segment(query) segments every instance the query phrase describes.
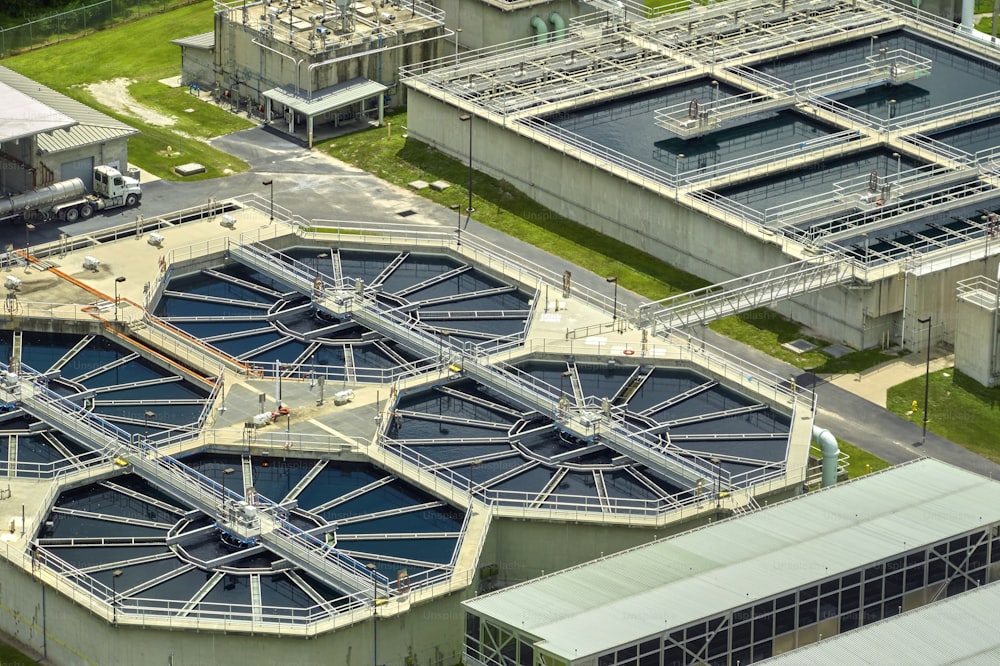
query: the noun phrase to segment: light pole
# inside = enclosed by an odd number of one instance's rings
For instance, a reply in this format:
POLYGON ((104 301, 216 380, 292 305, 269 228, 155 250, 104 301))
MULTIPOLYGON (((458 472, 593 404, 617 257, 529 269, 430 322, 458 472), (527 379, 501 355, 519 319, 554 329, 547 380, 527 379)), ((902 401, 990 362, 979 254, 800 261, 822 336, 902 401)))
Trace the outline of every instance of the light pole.
POLYGON ((30 232, 35 230, 35 225, 29 223, 25 225, 26 237, 25 263, 26 267, 26 271, 27 273, 30 266, 30 232))
POLYGON ((273 185, 273 179, 268 179, 270 180, 263 181, 262 184, 270 188, 269 197, 269 223, 274 223, 274 208, 273 185))
POLYGON ((472 212, 474 212, 473 201, 473 130, 472 116, 468 114, 464 114, 459 117, 460 121, 468 123, 469 129, 469 165, 468 188, 468 205, 466 211, 467 215, 466 224, 467 225, 472 212))
POLYGON ((126 276, 119 276, 114 279, 115 295, 115 320, 117 321, 119 317, 118 311, 119 307, 118 285, 126 281, 126 276))
POLYGON ((371 573, 373 588, 372 613, 373 621, 373 665, 377 666, 378 662, 377 657, 377 574, 377 568, 375 564, 370 563, 365 566, 371 573))
POLYGON ((721 508, 721 459, 713 457, 711 461, 716 467, 716 508, 717 510, 721 508))
POLYGON ((450 209, 457 211, 457 220, 456 231, 457 245, 461 246, 461 230, 462 222, 461 209, 460 204, 454 204, 450 205, 450 209))
POLYGON ((606 277, 606 282, 614 284, 613 309, 613 322, 617 321, 617 302, 618 280, 617 275, 612 277, 606 277))
POLYGON ((925 318, 918 318, 918 323, 927 324, 927 344, 925 374, 925 392, 923 408, 923 425, 921 445, 925 444, 926 438, 928 418, 929 384, 930 357, 931 347, 931 340, 932 316, 929 315, 925 318))
POLYGON ((156 416, 154 412, 147 410, 144 413, 144 442, 148 440, 148 425, 149 419, 153 418, 156 416))
POLYGON ((112 589, 113 591, 111 603, 113 611, 113 624, 117 625, 117 601, 116 580, 124 573, 119 569, 112 572, 112 589))

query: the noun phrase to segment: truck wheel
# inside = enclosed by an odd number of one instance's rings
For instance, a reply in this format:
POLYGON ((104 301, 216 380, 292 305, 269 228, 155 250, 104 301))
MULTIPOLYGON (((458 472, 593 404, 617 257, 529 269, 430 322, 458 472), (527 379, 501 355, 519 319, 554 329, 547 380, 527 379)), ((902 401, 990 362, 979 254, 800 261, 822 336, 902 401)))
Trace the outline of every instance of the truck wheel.
POLYGON ((65 210, 64 215, 65 220, 70 223, 75 222, 79 219, 80 213, 78 209, 74 207, 75 208, 69 208, 65 210))
POLYGON ((125 200, 126 207, 131 207, 135 206, 138 202, 138 197, 134 194, 128 194, 125 200))
POLYGON ((80 217, 83 219, 88 219, 94 215, 94 209, 92 205, 87 203, 81 205, 79 209, 80 217))

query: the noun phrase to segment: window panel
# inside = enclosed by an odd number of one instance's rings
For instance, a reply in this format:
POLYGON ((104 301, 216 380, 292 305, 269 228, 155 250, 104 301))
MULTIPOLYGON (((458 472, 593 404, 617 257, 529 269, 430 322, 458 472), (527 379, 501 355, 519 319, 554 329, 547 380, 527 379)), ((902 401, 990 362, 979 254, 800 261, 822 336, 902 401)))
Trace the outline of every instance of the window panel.
POLYGON ((860 587, 852 587, 841 592, 841 601, 840 612, 842 614, 858 610, 860 607, 860 587))
POLYGON ((853 572, 846 575, 842 577, 842 588, 848 587, 859 584, 861 580, 861 572, 853 572))
POLYGON ((615 660, 614 653, 610 653, 599 657, 598 660, 598 666, 614 666, 615 660))
POLYGON ((800 600, 808 600, 814 598, 818 595, 818 586, 811 586, 810 587, 804 588, 800 591, 799 596, 800 600))
POLYGON ((869 581, 864 584, 864 603, 866 606, 873 603, 878 602, 880 603, 883 599, 882 594, 882 579, 869 581))
POLYGON ((639 666, 660 666, 660 656, 659 652, 652 654, 648 654, 644 656, 640 657, 638 662, 639 666))
POLYGON ((654 638, 640 643, 639 648, 639 654, 644 655, 652 653, 659 653, 661 649, 661 642, 659 638, 654 638))
POLYGON ((798 627, 800 628, 814 624, 817 620, 818 600, 811 600, 800 604, 799 609, 799 620, 798 627))
POLYGON ((637 645, 632 645, 627 647, 619 649, 617 652, 617 657, 620 662, 625 659, 634 658, 637 656, 637 645))
POLYGON ((892 597, 901 594, 903 590, 903 578, 904 574, 901 570, 886 577, 885 582, 884 593, 885 597, 892 597))
POLYGON ((840 587, 840 582, 838 578, 834 580, 822 583, 820 587, 820 591, 821 595, 825 595, 837 591, 840 587))
POLYGON ((520 666, 533 666, 533 647, 530 645, 520 641, 519 650, 519 662, 520 666))
POLYGON ((779 597, 775 602, 775 608, 778 609, 787 608, 795 605, 796 600, 796 596, 794 593, 779 597))
POLYGON ((795 609, 793 608, 778 611, 775 615, 775 635, 780 635, 792 631, 795 627, 795 609))
POLYGON ((939 559, 932 559, 929 564, 928 569, 928 584, 930 584, 941 581, 945 578, 946 570, 947 568, 945 562, 939 559))
POLYGON ((684 663, 683 658, 683 650, 679 647, 669 647, 664 652, 664 660, 663 662, 664 666, 683 666, 684 663))
POLYGON ((883 606, 883 617, 886 618, 901 614, 902 597, 895 597, 893 598, 887 599, 883 606))
POLYGON ((708 650, 708 657, 711 658, 721 655, 726 655, 729 650, 729 637, 727 628, 723 628, 717 632, 709 643, 708 650))
POLYGON ((773 646, 772 641, 764 641, 766 642, 756 644, 753 648, 753 657, 754 661, 759 661, 773 656, 773 646))
POLYGON ((690 640, 704 635, 707 629, 706 623, 699 623, 686 628, 685 635, 686 640, 690 640))
POLYGON ((866 607, 863 612, 862 618, 863 624, 867 625, 880 620, 882 616, 882 604, 879 603, 874 605, 866 607))
POLYGON ((842 633, 856 628, 860 625, 860 613, 856 611, 841 615, 840 622, 840 630, 842 633))
POLYGON ((868 567, 865 570, 864 577, 866 581, 881 578, 884 572, 883 569, 883 565, 881 563, 868 567))
POLYGON ((731 633, 732 647, 734 649, 746 647, 752 643, 752 623, 744 623, 739 625, 734 626, 731 633))
POLYGON ((918 552, 907 555, 906 560, 907 567, 911 567, 915 566, 920 565, 925 561, 925 551, 920 551, 918 552))
POLYGON ((820 602, 819 619, 825 619, 839 615, 839 594, 835 592, 821 598, 820 602))
POLYGON ((773 615, 767 615, 767 616, 756 618, 753 624, 753 637, 754 642, 758 642, 763 639, 768 639, 772 638, 774 634, 773 627, 773 615))
POLYGON ((763 615, 772 613, 774 609, 774 600, 767 600, 769 601, 762 602, 754 606, 754 613, 755 617, 763 615))
POLYGON ((906 592, 912 591, 924 587, 925 571, 923 566, 908 569, 905 573, 904 588, 906 592))

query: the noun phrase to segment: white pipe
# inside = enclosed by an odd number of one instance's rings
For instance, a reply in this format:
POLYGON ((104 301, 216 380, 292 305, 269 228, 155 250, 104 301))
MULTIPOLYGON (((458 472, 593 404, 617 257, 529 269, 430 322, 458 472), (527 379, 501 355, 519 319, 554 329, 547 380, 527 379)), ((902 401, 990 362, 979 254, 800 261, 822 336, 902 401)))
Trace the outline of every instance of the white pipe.
POLYGON ((446 28, 444 34, 410 42, 401 43, 394 46, 386 47, 381 47, 360 52, 352 53, 323 61, 318 63, 313 63, 308 66, 307 71, 309 75, 309 96, 311 99, 312 93, 312 70, 315 68, 376 53, 384 52, 401 48, 415 45, 430 41, 445 39, 456 34, 446 28))
POLYGON ((962 0, 962 6, 960 30, 964 32, 972 32, 974 29, 974 0, 962 0))
POLYGON ((295 89, 297 95, 299 93, 300 85, 300 72, 299 68, 303 61, 304 63, 304 58, 296 60, 291 56, 283 53, 273 48, 263 44, 254 39, 253 38, 252 43, 261 47, 262 48, 277 54, 282 57, 289 59, 296 64, 296 74, 295 89))

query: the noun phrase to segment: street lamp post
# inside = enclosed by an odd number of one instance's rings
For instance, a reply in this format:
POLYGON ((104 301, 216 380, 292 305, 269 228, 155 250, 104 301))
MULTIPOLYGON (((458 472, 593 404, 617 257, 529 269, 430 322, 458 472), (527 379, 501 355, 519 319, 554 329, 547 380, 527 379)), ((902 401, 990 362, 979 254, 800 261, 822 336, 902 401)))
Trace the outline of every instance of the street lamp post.
POLYGON ((682 153, 680 153, 676 156, 675 167, 675 201, 679 200, 680 184, 680 173, 682 169, 682 162, 686 156, 682 153))
POLYGON ((461 230, 462 222, 461 209, 460 204, 454 204, 449 207, 457 212, 457 220, 456 231, 457 245, 461 246, 461 230))
POLYGON ((931 342, 932 316, 929 315, 925 318, 918 318, 918 323, 927 324, 927 343, 925 373, 925 392, 923 408, 923 424, 921 445, 925 444, 927 431, 929 400, 929 376, 930 364, 931 342))
POLYGON ((156 416, 154 412, 147 410, 144 413, 144 442, 148 440, 148 425, 149 419, 153 418, 156 416))
POLYGON ((473 204, 473 130, 472 116, 468 114, 464 114, 459 117, 460 121, 468 123, 469 129, 469 164, 468 187, 468 205, 466 211, 467 214, 466 223, 467 226, 472 212, 475 211, 473 204))
POLYGON ((126 276, 119 276, 114 279, 115 297, 115 320, 117 321, 119 317, 118 311, 119 307, 118 285, 126 281, 126 276))
POLYGON ((30 266, 30 232, 35 230, 35 225, 29 223, 25 225, 26 238, 25 261, 26 271, 27 273, 30 266))
POLYGON ((617 321, 617 302, 618 280, 617 276, 606 277, 606 282, 614 284, 613 309, 613 322, 617 321))
POLYGON ((116 584, 117 578, 123 574, 122 570, 119 569, 112 572, 112 588, 113 592, 111 602, 113 613, 113 624, 117 625, 117 595, 116 584))
POLYGON ((377 575, 377 568, 375 564, 370 563, 365 566, 371 573, 373 588, 372 610, 373 624, 373 665, 377 666, 378 662, 377 657, 377 575))
POLYGON ((716 499, 716 508, 717 510, 721 508, 721 459, 713 457, 711 461, 716 467, 716 489, 715 493, 716 499))
POLYGON ((270 180, 263 181, 262 185, 270 187, 269 198, 269 223, 274 223, 274 208, 273 185, 273 179, 268 179, 270 180))

